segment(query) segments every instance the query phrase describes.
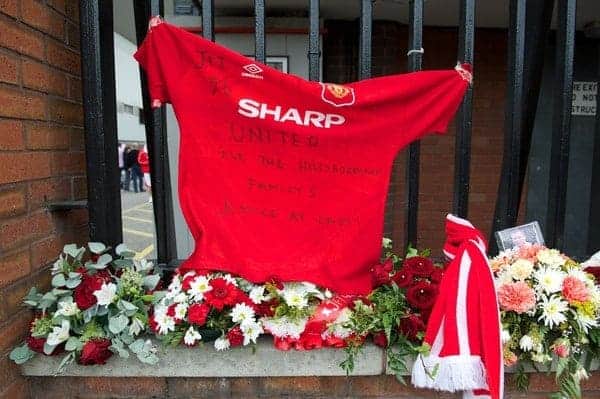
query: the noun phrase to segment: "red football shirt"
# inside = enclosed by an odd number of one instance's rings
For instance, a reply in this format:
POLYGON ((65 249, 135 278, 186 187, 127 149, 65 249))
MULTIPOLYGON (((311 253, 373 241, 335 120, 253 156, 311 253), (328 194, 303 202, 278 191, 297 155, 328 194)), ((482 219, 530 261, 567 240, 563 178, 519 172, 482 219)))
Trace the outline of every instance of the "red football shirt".
POLYGON ((179 196, 183 213, 195 240, 195 251, 181 267, 185 269, 228 271, 255 282, 277 279, 283 281, 310 281, 340 293, 366 294, 372 289, 370 269, 380 258, 384 208, 393 159, 398 151, 429 132, 445 132, 469 84, 465 71, 448 70, 421 72, 370 79, 345 85, 310 82, 293 75, 285 74, 167 23, 152 28, 135 56, 147 73, 151 98, 173 106, 180 128, 179 196))

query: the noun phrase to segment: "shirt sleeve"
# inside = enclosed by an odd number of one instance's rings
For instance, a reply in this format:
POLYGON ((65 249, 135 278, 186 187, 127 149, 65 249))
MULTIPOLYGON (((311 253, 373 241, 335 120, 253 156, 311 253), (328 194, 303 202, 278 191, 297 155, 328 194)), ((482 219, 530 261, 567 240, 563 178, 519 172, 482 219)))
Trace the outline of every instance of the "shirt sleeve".
POLYGON ((148 81, 148 86, 152 102, 158 100, 162 103, 171 102, 176 87, 182 77, 192 65, 194 57, 194 48, 197 38, 194 34, 178 29, 166 23, 160 23, 149 30, 148 34, 134 56, 145 71, 148 81))

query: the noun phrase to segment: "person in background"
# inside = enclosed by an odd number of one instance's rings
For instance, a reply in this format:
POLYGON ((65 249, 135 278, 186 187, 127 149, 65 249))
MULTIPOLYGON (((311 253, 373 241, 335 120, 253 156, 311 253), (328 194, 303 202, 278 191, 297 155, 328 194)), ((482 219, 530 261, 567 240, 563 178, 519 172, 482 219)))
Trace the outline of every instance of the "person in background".
POLYGON ((131 179, 131 166, 129 163, 129 154, 131 150, 130 146, 125 146, 123 154, 123 158, 125 174, 124 190, 126 191, 130 191, 131 179))
POLYGON ((130 176, 133 181, 133 186, 134 192, 138 193, 143 190, 142 183, 143 176, 141 172, 140 166, 137 159, 139 152, 137 146, 134 146, 127 155, 126 160, 126 166, 130 172, 130 176))
POLYGON ((151 181, 150 174, 149 155, 148 157, 147 145, 143 145, 145 146, 139 151, 138 158, 138 163, 143 174, 144 185, 145 189, 149 194, 149 198, 148 203, 152 203, 151 181))
POLYGON ((120 188, 122 189, 126 186, 124 185, 125 179, 125 172, 124 153, 125 147, 126 147, 124 143, 120 143, 118 149, 118 160, 119 174, 120 188))

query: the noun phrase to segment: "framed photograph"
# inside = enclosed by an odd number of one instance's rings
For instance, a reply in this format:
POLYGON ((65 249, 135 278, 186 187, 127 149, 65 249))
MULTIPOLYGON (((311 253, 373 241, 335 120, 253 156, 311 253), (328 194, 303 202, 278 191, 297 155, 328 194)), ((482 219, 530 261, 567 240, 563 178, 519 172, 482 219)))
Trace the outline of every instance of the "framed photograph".
POLYGON ((496 232, 495 235, 499 250, 501 251, 518 248, 525 245, 537 244, 544 245, 544 239, 538 222, 536 221, 530 223, 503 230, 496 232))
MULTIPOLYGON (((288 66, 288 56, 267 56, 265 64, 281 72, 285 73, 289 73, 288 66)), ((252 55, 246 55, 246 57, 254 60, 256 58, 252 55)))

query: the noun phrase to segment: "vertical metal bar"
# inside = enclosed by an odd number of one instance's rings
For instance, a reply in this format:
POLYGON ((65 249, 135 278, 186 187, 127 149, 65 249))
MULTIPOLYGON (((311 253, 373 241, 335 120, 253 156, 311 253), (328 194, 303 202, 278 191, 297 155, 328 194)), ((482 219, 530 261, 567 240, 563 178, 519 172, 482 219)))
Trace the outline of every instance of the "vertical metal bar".
MULTIPOLYGON (((417 246, 418 207, 420 162, 420 146, 419 142, 413 142, 409 147, 407 161, 407 197, 406 220, 406 245, 410 245, 417 246)), ((422 48, 423 16, 423 0, 410 0, 409 5, 409 50, 418 50, 422 48)), ((411 52, 408 58, 408 70, 412 72, 420 70, 422 66, 422 53, 418 52, 411 52)))
POLYGON ((266 22, 265 7, 265 0, 254 0, 255 12, 255 59, 260 62, 265 63, 266 59, 265 29, 266 22))
MULTIPOLYGON (((453 213, 466 219, 468 212, 471 148, 472 118, 472 103, 473 97, 472 88, 470 85, 461 104, 458 114, 455 142, 454 198, 453 201, 453 213)), ((459 30, 459 40, 458 59, 462 62, 473 64, 475 17, 475 0, 461 0, 460 5, 459 30)))
MULTIPOLYGON (((145 74, 141 72, 142 95, 143 99, 146 136, 149 153, 151 174, 151 181, 157 245, 157 260, 159 264, 168 264, 177 258, 175 229, 169 169, 169 163, 165 113, 165 107, 151 109, 151 101, 148 90, 148 84, 145 74)), ((134 1, 134 9, 137 41, 140 46, 146 35, 150 16, 163 15, 163 2, 158 0, 150 1, 134 1)))
POLYGON ((102 0, 97 2, 80 1, 80 23, 81 45, 82 79, 85 137, 90 238, 93 241, 101 241, 113 247, 122 241, 121 207, 120 196, 120 175, 117 158, 116 99, 114 61, 112 0, 102 0))
POLYGON ((202 0, 202 33, 205 38, 211 41, 215 41, 214 32, 214 0, 202 0))
POLYGON ((555 79, 552 144, 549 176, 550 180, 548 192, 548 212, 546 234, 549 246, 562 249, 564 241, 564 230, 569 154, 570 128, 571 117, 574 50, 575 43, 576 0, 557 0, 557 29, 555 79))
POLYGON ((309 80, 314 81, 318 81, 320 77, 320 23, 319 15, 320 1, 318 0, 309 0, 309 49, 308 53, 309 67, 309 80))
MULTIPOLYGON (((587 255, 593 255, 600 247, 600 95, 596 95, 596 110, 594 136, 594 146, 592 162, 591 197, 589 215, 589 228, 587 246, 587 255)), ((597 43, 597 72, 600 75, 600 43, 597 43)))
POLYGON ((371 77, 371 65, 372 43, 372 29, 373 9, 372 0, 361 0, 360 19, 359 53, 359 65, 358 78, 359 80, 366 79, 371 77))

